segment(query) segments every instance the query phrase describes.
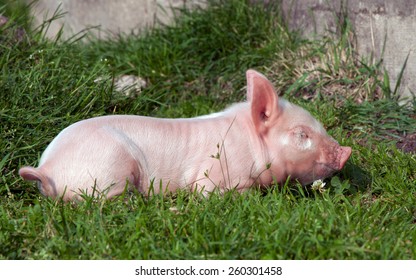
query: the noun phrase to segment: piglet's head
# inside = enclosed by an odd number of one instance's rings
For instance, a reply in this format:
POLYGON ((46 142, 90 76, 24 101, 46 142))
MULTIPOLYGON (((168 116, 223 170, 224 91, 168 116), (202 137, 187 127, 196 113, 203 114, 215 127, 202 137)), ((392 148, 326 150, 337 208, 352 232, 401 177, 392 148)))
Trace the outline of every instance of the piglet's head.
POLYGON ((267 159, 271 164, 270 169, 273 177, 279 182, 283 182, 289 177, 305 185, 319 179, 323 179, 342 169, 347 161, 351 154, 351 148, 341 146, 331 137, 327 133, 320 123, 308 112, 302 108, 278 97, 271 83, 261 74, 252 70, 247 70, 247 98, 251 107, 251 118, 256 132, 263 146, 263 154, 267 154, 267 159))

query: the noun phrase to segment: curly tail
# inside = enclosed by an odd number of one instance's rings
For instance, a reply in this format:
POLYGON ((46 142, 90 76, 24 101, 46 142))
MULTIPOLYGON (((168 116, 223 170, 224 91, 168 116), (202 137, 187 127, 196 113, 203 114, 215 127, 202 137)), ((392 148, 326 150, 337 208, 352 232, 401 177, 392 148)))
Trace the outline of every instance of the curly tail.
POLYGON ((32 167, 30 166, 26 166, 19 169, 19 174, 24 180, 33 181, 38 181, 38 187, 41 193, 46 196, 56 197, 56 191, 54 191, 53 183, 51 181, 42 171, 41 169, 32 167))

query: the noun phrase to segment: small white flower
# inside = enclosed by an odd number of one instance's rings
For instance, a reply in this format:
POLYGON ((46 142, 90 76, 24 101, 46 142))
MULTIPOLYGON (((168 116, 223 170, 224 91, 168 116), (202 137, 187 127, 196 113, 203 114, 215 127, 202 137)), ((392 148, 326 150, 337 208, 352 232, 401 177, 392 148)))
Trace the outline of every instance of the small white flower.
POLYGON ((319 180, 315 180, 312 185, 312 187, 311 185, 312 190, 317 190, 321 193, 325 192, 327 190, 324 188, 326 184, 327 183, 323 182, 320 178, 319 180))

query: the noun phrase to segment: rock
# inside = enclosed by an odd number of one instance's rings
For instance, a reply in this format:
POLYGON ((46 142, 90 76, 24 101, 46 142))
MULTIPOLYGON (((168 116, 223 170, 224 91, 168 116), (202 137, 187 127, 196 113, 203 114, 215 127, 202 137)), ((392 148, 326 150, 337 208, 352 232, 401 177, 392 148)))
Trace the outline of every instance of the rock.
MULTIPOLYGON (((135 97, 139 95, 143 89, 147 86, 147 82, 142 78, 138 76, 132 75, 122 75, 115 77, 112 81, 114 88, 114 93, 118 94, 122 94, 128 97, 135 97)), ((106 82, 112 79, 109 77, 99 77, 93 81, 96 83, 106 82)))
POLYGON ((114 80, 114 90, 117 92, 122 93, 129 97, 132 97, 136 96, 141 93, 141 90, 147 86, 147 85, 146 81, 142 78, 137 76, 131 75, 123 75, 116 77, 114 80))

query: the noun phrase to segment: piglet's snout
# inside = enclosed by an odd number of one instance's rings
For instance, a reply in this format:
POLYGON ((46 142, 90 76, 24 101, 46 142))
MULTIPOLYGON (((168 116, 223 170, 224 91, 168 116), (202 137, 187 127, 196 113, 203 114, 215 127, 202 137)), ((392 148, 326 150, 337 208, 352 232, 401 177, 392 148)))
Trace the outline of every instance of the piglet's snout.
POLYGON ((321 155, 319 163, 326 167, 325 173, 327 173, 325 177, 330 175, 334 172, 341 170, 344 166, 349 158, 351 154, 351 148, 346 146, 341 146, 333 140, 326 143, 321 151, 321 155))
POLYGON ((340 170, 342 169, 349 158, 351 154, 352 150, 351 147, 344 146, 340 146, 338 152, 338 162, 339 164, 337 169, 340 170))

